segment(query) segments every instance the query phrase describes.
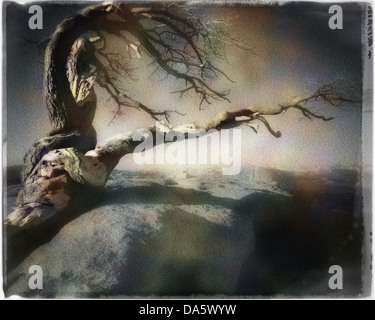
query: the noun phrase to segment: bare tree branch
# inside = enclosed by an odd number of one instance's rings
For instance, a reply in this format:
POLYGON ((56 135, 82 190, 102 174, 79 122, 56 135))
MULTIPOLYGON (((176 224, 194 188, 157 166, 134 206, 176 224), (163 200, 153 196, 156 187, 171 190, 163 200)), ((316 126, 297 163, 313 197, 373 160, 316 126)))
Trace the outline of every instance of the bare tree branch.
MULTIPOLYGON (((326 121, 333 120, 333 117, 326 117, 315 113, 307 108, 307 103, 321 99, 330 105, 334 104, 336 106, 349 102, 357 102, 337 94, 331 86, 323 86, 323 87, 308 95, 297 97, 274 108, 266 107, 251 107, 229 112, 221 112, 211 121, 202 124, 194 123, 189 123, 177 126, 164 126, 162 129, 154 127, 148 129, 153 135, 153 142, 152 146, 156 145, 157 139, 155 139, 156 133, 164 135, 172 132, 183 136, 187 139, 192 137, 189 134, 191 130, 202 131, 204 135, 213 129, 220 130, 234 128, 243 124, 249 125, 256 121, 260 121, 273 136, 277 138, 281 138, 281 132, 273 129, 265 117, 278 115, 290 109, 298 109, 307 118, 311 120, 314 118, 319 120, 326 121)), ((133 153, 135 148, 141 141, 134 141, 133 137, 134 133, 129 133, 109 139, 101 144, 87 154, 104 163, 110 172, 124 155, 129 153, 133 153)))

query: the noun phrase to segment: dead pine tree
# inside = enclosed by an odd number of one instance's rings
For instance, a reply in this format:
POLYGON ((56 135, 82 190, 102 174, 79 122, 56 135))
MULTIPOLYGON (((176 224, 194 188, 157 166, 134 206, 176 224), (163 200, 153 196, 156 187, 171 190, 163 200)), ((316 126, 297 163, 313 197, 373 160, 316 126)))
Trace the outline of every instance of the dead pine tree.
MULTIPOLYGON (((47 136, 36 142, 25 157, 25 163, 22 175, 22 188, 18 196, 15 208, 5 221, 9 269, 21 261, 24 256, 65 223, 80 212, 100 193, 114 167, 123 156, 132 152, 142 141, 133 140, 134 133, 123 133, 98 144, 93 123, 97 106, 94 83, 106 90, 117 105, 116 117, 122 113, 123 108, 135 108, 146 113, 155 120, 168 120, 173 110, 158 111, 133 99, 117 86, 115 79, 129 71, 120 61, 117 53, 107 51, 108 36, 116 37, 126 52, 130 47, 137 55, 141 53, 153 57, 155 65, 169 75, 184 82, 185 87, 176 93, 182 96, 191 92, 199 95, 201 104, 221 100, 228 100, 229 91, 220 91, 213 87, 212 80, 219 76, 230 78, 214 62, 223 58, 224 46, 237 46, 244 49, 241 42, 226 33, 224 25, 205 22, 192 8, 176 4, 147 4, 135 7, 120 3, 104 3, 90 6, 61 22, 51 37, 45 53, 45 98, 52 130, 47 136)), ((352 101, 335 92, 331 85, 323 85, 314 92, 298 97, 273 107, 251 106, 235 111, 220 113, 208 123, 193 123, 177 126, 169 125, 162 128, 149 128, 152 135, 163 134, 173 131, 186 136, 189 129, 216 129, 233 128, 243 124, 251 126, 255 122, 262 123, 275 138, 282 136, 280 132, 273 129, 267 120, 268 116, 276 116, 291 109, 298 109, 304 117, 326 121, 333 120, 308 109, 309 101, 320 100, 335 106, 352 101)))

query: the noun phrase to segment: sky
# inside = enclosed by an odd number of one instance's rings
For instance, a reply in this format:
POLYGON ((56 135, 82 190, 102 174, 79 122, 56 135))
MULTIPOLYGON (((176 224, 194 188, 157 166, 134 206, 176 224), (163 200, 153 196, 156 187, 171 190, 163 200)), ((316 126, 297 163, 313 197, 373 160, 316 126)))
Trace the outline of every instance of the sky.
MULTIPOLYGON (((210 120, 218 113, 225 110, 234 110, 255 105, 275 106, 296 96, 314 91, 321 84, 340 82, 343 88, 353 84, 360 96, 362 78, 361 7, 357 4, 343 4, 343 30, 331 30, 328 26, 330 3, 295 3, 279 6, 233 6, 225 5, 204 7, 201 12, 207 20, 223 20, 229 22, 228 30, 253 50, 247 51, 236 48, 227 48, 227 61, 220 63, 221 68, 233 79, 234 83, 219 78, 213 85, 218 88, 230 89, 230 102, 216 102, 199 110, 197 97, 188 97, 180 100, 178 96, 170 93, 182 85, 171 77, 162 80, 154 76, 150 78, 152 71, 147 65, 147 58, 143 56, 136 63, 139 68, 136 73, 137 81, 122 79, 128 95, 157 110, 172 109, 187 113, 185 116, 174 115, 170 122, 176 125, 198 120, 202 122, 210 120)), ((314 110, 335 117, 333 121, 325 122, 304 118, 296 111, 291 110, 283 114, 267 118, 274 129, 282 132, 281 138, 274 138, 261 124, 258 133, 247 127, 241 126, 241 164, 269 167, 285 170, 318 170, 338 166, 348 168, 357 168, 361 166, 362 104, 349 104, 341 108, 314 103, 314 110)), ((6 76, 5 86, 6 102, 3 109, 6 132, 4 136, 7 146, 7 165, 17 165, 22 163, 24 155, 36 140, 46 135, 50 129, 47 112, 43 99, 43 50, 34 43, 50 35, 62 19, 76 12, 83 4, 58 4, 42 3, 44 21, 42 30, 29 30, 28 25, 28 5, 23 6, 14 4, 5 5, 6 76)), ((98 106, 94 124, 100 141, 119 133, 150 127, 156 123, 149 116, 136 110, 126 109, 124 116, 118 117, 110 124, 115 105, 108 101, 108 95, 97 86, 98 106)), ((127 156, 119 164, 119 169, 134 168, 131 157, 127 156)), ((114 50, 123 50, 118 42, 112 44, 114 50)))

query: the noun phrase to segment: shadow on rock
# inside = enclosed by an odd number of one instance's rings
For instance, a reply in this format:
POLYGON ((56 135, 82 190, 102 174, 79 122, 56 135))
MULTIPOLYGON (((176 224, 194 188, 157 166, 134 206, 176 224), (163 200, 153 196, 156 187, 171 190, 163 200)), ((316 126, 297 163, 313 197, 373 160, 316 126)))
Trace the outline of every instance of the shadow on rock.
POLYGON ((349 195, 337 188, 324 194, 320 192, 307 196, 300 188, 289 196, 268 191, 255 191, 239 200, 216 197, 207 192, 154 183, 149 186, 137 186, 112 190, 105 194, 99 204, 52 233, 44 240, 53 238, 51 242, 35 250, 12 274, 12 287, 9 293, 18 292, 30 297, 35 294, 26 287, 24 279, 19 276, 25 273, 29 266, 37 262, 46 266, 44 296, 81 296, 85 297, 138 295, 142 296, 239 295, 253 296, 283 294, 287 295, 330 294, 328 286, 328 268, 335 263, 350 271, 343 294, 355 295, 361 293, 361 221, 353 216, 353 208, 341 205, 339 199, 349 195), (60 230, 57 237, 52 237, 60 230), (333 205, 330 197, 334 197, 333 205))
POLYGON ((221 198, 211 195, 209 192, 172 186, 167 186, 156 183, 153 183, 149 186, 137 186, 126 188, 120 188, 110 191, 105 198, 103 203, 131 203, 154 204, 168 204, 173 206, 194 204, 199 205, 203 204, 212 205, 219 205, 228 208, 232 208, 236 206, 237 201, 230 198, 221 198))
POLYGON ((32 252, 40 246, 48 242, 67 224, 89 210, 96 206, 100 201, 103 196, 103 190, 99 189, 87 188, 79 192, 78 201, 73 202, 67 209, 59 212, 55 211, 51 206, 41 204, 38 208, 30 208, 22 209, 26 211, 24 215, 28 215, 33 210, 37 210, 42 214, 48 215, 50 211, 50 217, 42 224, 29 228, 25 228, 21 226, 16 226, 9 224, 5 224, 5 243, 4 247, 6 260, 5 261, 6 268, 9 272, 18 265, 32 252))

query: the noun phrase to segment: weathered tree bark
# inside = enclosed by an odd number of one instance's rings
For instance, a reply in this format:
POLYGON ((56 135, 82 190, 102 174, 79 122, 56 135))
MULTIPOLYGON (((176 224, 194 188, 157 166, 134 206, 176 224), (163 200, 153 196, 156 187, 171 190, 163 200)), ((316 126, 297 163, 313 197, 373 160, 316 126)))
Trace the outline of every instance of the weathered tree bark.
MULTIPOLYGON (((55 31, 46 50, 45 61, 45 90, 46 102, 53 129, 51 133, 37 142, 26 155, 22 179, 23 185, 16 202, 16 206, 5 222, 8 252, 16 252, 14 257, 8 261, 8 268, 12 268, 36 246, 46 240, 59 227, 95 203, 113 169, 124 155, 132 153, 141 142, 133 139, 134 133, 121 134, 97 145, 95 129, 92 124, 97 106, 94 83, 98 84, 108 92, 119 108, 123 106, 141 109, 157 121, 161 115, 168 119, 170 110, 156 111, 122 93, 112 81, 113 74, 118 74, 122 66, 105 52, 106 42, 103 33, 109 33, 121 39, 127 46, 140 47, 153 57, 160 68, 177 79, 183 79, 188 87, 178 92, 182 95, 191 90, 200 95, 203 102, 212 99, 226 99, 227 92, 215 91, 206 81, 219 74, 226 75, 213 65, 209 57, 217 52, 205 52, 213 40, 199 19, 190 19, 191 13, 176 15, 169 6, 154 6, 143 8, 129 8, 123 4, 99 4, 87 8, 62 22, 55 31), (173 43, 162 37, 166 32, 183 41, 182 49, 173 47, 173 43), (88 31, 95 32, 99 36, 90 40, 86 36, 88 31), (184 74, 177 68, 182 62, 188 70, 184 74), (127 32, 139 42, 127 39, 123 32, 127 32), (200 38, 207 42, 203 47, 199 46, 200 38), (158 25, 142 24, 144 20, 150 21, 158 25), (95 46, 99 42, 103 44, 101 48, 95 46)), ((274 137, 280 137, 281 133, 272 129, 265 117, 280 114, 290 109, 298 109, 305 117, 328 121, 332 119, 316 114, 306 107, 307 102, 318 99, 337 105, 348 100, 339 95, 328 85, 309 95, 295 98, 274 108, 252 107, 231 112, 222 112, 213 120, 207 123, 165 127, 159 134, 166 134, 172 130, 187 137, 190 129, 221 130, 246 124, 255 129, 252 125, 256 120, 262 123, 274 137)), ((152 135, 156 135, 158 128, 149 128, 152 135)))

